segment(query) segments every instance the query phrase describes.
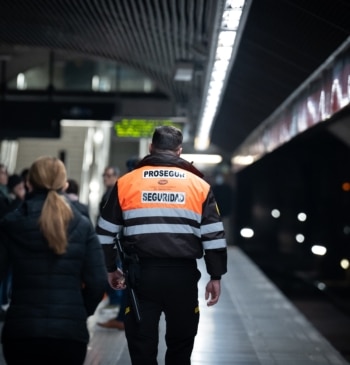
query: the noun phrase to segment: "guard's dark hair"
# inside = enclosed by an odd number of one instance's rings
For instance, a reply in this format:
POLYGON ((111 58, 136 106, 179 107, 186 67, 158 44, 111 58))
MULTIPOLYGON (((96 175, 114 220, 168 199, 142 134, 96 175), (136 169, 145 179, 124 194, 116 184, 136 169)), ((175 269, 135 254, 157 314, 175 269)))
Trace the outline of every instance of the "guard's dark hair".
POLYGON ((161 126, 156 128, 153 134, 152 141, 153 148, 159 150, 168 150, 175 151, 182 146, 183 136, 181 130, 172 126, 161 126))

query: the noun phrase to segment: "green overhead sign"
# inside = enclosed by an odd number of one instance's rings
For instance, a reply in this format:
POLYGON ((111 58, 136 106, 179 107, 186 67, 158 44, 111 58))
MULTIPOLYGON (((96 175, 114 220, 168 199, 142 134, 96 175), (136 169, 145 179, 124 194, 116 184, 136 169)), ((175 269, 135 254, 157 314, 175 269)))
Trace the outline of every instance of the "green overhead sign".
POLYGON ((115 133, 117 137, 142 138, 151 138, 156 127, 165 125, 172 126, 176 127, 182 130, 183 123, 175 122, 170 119, 125 119, 115 122, 114 127, 115 133))

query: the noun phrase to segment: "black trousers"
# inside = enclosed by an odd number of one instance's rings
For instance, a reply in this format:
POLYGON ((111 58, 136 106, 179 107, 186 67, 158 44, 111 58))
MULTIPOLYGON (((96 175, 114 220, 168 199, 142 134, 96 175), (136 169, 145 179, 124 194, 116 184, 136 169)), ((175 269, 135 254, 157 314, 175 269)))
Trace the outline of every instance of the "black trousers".
POLYGON ((18 365, 22 364, 29 365, 83 365, 86 356, 87 348, 87 344, 81 342, 66 340, 38 338, 39 339, 26 338, 28 339, 8 340, 4 339, 2 344, 4 357, 7 365, 18 365))
POLYGON ((190 359, 199 322, 198 293, 198 284, 201 274, 196 265, 196 260, 158 259, 149 259, 141 261, 141 268, 139 284, 135 291, 139 300, 141 316, 141 323, 137 323, 131 307, 130 311, 126 310, 125 331, 132 365, 157 365, 157 360, 159 336, 159 323, 161 314, 164 313, 166 324, 166 332, 165 339, 167 347, 165 365, 191 365, 190 359))

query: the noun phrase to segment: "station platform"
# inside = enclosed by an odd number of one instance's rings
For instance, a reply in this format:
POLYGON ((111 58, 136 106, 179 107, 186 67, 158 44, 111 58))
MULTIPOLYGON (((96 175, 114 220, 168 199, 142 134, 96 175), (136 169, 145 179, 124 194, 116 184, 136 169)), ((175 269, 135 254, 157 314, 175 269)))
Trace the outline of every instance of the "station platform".
MULTIPOLYGON (((230 245, 228 254, 229 262, 228 266, 229 270, 222 280, 222 293, 219 303, 212 307, 207 307, 204 298, 204 288, 208 279, 204 266, 203 259, 198 261, 199 267, 202 272, 202 278, 199 284, 199 294, 201 314, 199 328, 192 356, 192 365, 346 365, 350 364, 341 355, 240 249, 230 245)), ((94 315, 89 318, 88 325, 91 336, 88 354, 84 365, 131 365, 124 332, 112 329, 105 329, 98 326, 97 322, 111 318, 116 314, 106 308, 106 303, 101 302, 94 315)), ((165 344, 164 339, 164 321, 162 317, 160 328, 160 339, 158 359, 159 365, 164 365, 165 344)), ((0 365, 5 365, 4 360, 0 349, 0 365)))

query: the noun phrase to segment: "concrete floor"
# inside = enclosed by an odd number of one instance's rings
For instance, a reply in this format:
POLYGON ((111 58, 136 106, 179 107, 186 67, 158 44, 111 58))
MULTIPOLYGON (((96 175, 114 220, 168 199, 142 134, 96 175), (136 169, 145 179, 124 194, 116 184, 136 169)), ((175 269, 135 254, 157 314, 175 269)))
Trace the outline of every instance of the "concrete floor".
MULTIPOLYGON (((206 307, 204 299, 204 287, 208 279, 203 264, 203 260, 199 260, 199 267, 202 272, 202 278, 199 284, 200 296, 201 318, 197 337, 192 357, 192 365, 346 365, 350 364, 340 353, 306 318, 275 286, 239 248, 229 246, 229 272, 222 278, 222 295, 219 303, 213 307, 206 307)), ((85 365, 131 365, 124 333, 117 330, 105 329, 97 326, 95 322, 111 318, 116 314, 112 310, 104 309, 106 303, 102 302, 94 315, 87 320, 91 338, 85 365)), ((164 335, 164 324, 163 319, 160 326, 159 364, 164 364, 165 344, 163 339, 164 335)), ((344 318, 333 328, 335 337, 345 327, 350 328, 344 318)), ((331 314, 327 309, 325 313, 318 312, 322 318, 331 318, 331 314)), ((0 353, 0 365, 5 365, 4 361, 0 353)))

